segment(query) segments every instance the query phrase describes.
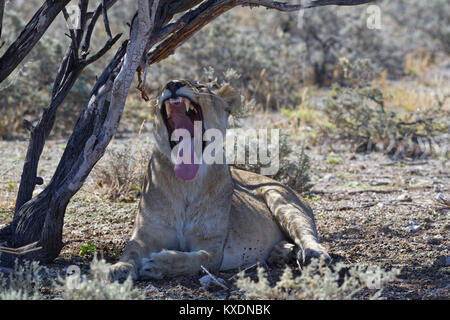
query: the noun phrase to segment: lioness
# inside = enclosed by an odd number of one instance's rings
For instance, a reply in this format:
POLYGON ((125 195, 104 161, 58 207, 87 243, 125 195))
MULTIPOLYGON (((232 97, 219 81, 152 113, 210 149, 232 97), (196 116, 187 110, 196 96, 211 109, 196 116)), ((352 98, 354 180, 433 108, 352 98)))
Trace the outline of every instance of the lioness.
POLYGON ((186 141, 170 141, 175 129, 186 129, 193 137, 195 121, 202 121, 203 130, 212 128, 219 129, 225 136, 229 114, 240 107, 241 97, 229 85, 217 89, 189 81, 170 81, 164 88, 159 104, 153 109, 156 147, 149 162, 134 228, 131 238, 120 261, 112 266, 110 274, 113 280, 124 280, 130 273, 133 279, 161 278, 165 276, 190 275, 197 273, 203 266, 212 272, 248 266, 256 262, 268 259, 272 252, 272 259, 278 259, 277 253, 286 253, 290 247, 281 245, 289 239, 298 246, 297 260, 304 265, 313 257, 323 257, 329 261, 329 257, 323 246, 319 244, 312 210, 293 190, 265 176, 232 168, 225 164, 172 163, 171 152, 186 141))

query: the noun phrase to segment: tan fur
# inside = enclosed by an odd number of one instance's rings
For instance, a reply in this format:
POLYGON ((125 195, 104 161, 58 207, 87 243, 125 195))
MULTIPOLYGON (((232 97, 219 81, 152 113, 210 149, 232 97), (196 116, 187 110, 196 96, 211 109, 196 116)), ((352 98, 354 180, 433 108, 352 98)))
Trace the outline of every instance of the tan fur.
MULTIPOLYGON (((183 181, 175 175, 170 157, 170 150, 168 133, 158 105, 154 110, 155 122, 154 130, 157 147, 150 160, 132 236, 119 262, 111 267, 111 278, 122 280, 131 273, 133 279, 195 274, 200 271, 202 265, 212 272, 248 266, 258 261, 266 260, 275 246, 278 252, 289 252, 293 250, 280 250, 279 242, 289 240, 301 248, 299 256, 302 264, 312 257, 322 256, 329 259, 325 249, 318 243, 316 229, 312 212, 308 205, 292 190, 276 181, 264 176, 236 169, 231 169, 226 165, 216 164, 210 165, 202 164, 196 177, 189 181, 183 181)), ((230 112, 240 104, 240 97, 232 88, 227 86, 216 91, 184 80, 183 90, 192 94, 192 100, 201 106, 205 129, 216 128, 224 133, 228 125, 227 119, 230 112)), ((276 253, 271 259, 277 259, 276 253)))

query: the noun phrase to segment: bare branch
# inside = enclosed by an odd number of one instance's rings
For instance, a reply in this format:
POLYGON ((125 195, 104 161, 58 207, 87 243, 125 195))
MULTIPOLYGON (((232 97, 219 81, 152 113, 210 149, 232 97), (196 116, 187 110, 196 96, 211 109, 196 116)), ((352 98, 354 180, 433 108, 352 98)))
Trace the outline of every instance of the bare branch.
POLYGON ((23 255, 32 252, 37 251, 42 249, 42 247, 38 247, 38 242, 35 242, 19 248, 0 247, 0 253, 7 253, 15 255, 23 255))
POLYGON ((216 277, 211 273, 202 265, 201 264, 201 268, 215 283, 221 287, 226 290, 229 290, 229 288, 216 277))
MULTIPOLYGON (((119 0, 106 0, 106 9, 108 10, 119 0)), ((93 12, 88 12, 87 15, 87 19, 91 19, 92 17, 95 13, 95 11, 93 12)), ((102 6, 102 4, 99 5, 102 6)))
POLYGON ((364 4, 377 1, 375 0, 313 0, 303 3, 305 1, 300 1, 301 3, 297 4, 292 4, 284 2, 265 0, 250 0, 246 1, 243 1, 243 6, 262 6, 271 9, 287 12, 316 7, 332 5, 345 6, 352 6, 364 4))
POLYGON ((110 29, 109 22, 107 14, 106 0, 102 0, 102 12, 105 28, 106 32, 110 39, 112 38, 111 30, 110 29))
MULTIPOLYGON (((76 36, 74 29, 71 27, 69 27, 69 30, 71 42, 72 52, 74 54, 74 58, 77 62, 79 60, 78 53, 79 49, 78 48, 77 34, 76 36)), ((70 21, 70 17, 66 9, 64 7, 62 11, 62 12, 66 22, 69 22, 70 21)), ((68 24, 69 26, 71 25, 69 24, 68 24)))
MULTIPOLYGON (((242 3, 242 1, 230 0, 221 0, 217 1, 211 0, 207 0, 194 9, 193 9, 182 16, 175 24, 173 29, 177 30, 167 39, 162 42, 147 55, 148 64, 152 64, 162 60, 173 54, 176 48, 190 38, 195 32, 199 30, 208 23, 223 13, 242 3), (177 28, 178 25, 182 25, 181 27, 177 28)), ((169 29, 165 31, 171 31, 169 29)))
POLYGON ((119 34, 115 36, 107 41, 103 48, 101 49, 96 53, 91 56, 83 62, 83 64, 88 65, 94 62, 103 56, 115 43, 119 40, 122 35, 123 34, 119 34))
POLYGON ((61 236, 59 224, 64 215, 65 207, 70 199, 80 188, 95 164, 102 156, 106 147, 114 135, 123 110, 130 86, 136 69, 140 62, 150 34, 154 26, 155 15, 159 0, 139 0, 139 13, 131 31, 131 39, 126 48, 126 53, 120 63, 116 59, 120 57, 116 55, 113 70, 108 70, 109 66, 99 79, 88 101, 69 141, 51 184, 46 188, 54 188, 57 198, 51 202, 60 207, 62 202, 64 207, 61 211, 56 208, 49 208, 45 210, 46 215, 39 243, 44 247, 44 260, 52 260, 61 250, 61 236), (56 227, 59 233, 54 235, 56 227))
POLYGON ((0 82, 6 79, 10 74, 23 60, 46 31, 55 18, 70 1, 71 0, 56 0, 54 1, 45 1, 41 7, 37 11, 33 17, 28 23, 17 39, 10 46, 0 59, 0 82))
POLYGON ((210 0, 202 2, 198 7, 187 12, 175 22, 167 25, 161 29, 159 33, 155 35, 153 41, 158 41, 165 38, 171 34, 171 36, 162 42, 147 54, 147 60, 149 64, 157 63, 174 53, 175 49, 187 40, 200 29, 223 13, 237 6, 262 6, 271 9, 275 9, 281 11, 294 11, 321 6, 333 5, 346 6, 358 5, 375 1, 377 0, 313 0, 303 4, 290 4, 283 2, 264 0, 219 0, 217 1, 210 0))
MULTIPOLYGON (((6 0, 0 0, 0 38, 1 40, 2 31, 3 19, 4 11, 6 0)), ((1 48, 1 44, 0 42, 0 46, 1 48)))

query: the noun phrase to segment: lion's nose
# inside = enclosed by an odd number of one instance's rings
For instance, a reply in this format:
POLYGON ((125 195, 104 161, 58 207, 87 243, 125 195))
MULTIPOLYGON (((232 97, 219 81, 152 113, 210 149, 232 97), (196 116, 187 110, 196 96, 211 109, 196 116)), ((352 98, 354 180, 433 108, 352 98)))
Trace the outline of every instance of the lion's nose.
POLYGON ((169 81, 171 82, 167 83, 166 88, 167 89, 173 93, 171 94, 175 94, 178 89, 183 86, 183 82, 179 81, 169 81))

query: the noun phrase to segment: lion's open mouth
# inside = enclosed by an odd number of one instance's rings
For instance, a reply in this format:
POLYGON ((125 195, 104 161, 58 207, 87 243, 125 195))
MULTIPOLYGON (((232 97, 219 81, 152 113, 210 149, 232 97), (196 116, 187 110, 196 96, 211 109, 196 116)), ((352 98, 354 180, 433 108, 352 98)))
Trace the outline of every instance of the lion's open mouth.
POLYGON ((170 139, 175 129, 186 129, 190 133, 191 137, 194 137, 194 121, 203 121, 202 112, 200 106, 194 103, 189 99, 185 97, 180 96, 173 98, 174 97, 165 100, 161 109, 162 115, 166 125, 168 131, 169 137, 169 142, 172 149, 179 141, 171 141, 170 139))
POLYGON ((202 139, 203 131, 203 124, 202 127, 202 133, 200 137, 195 137, 194 132, 194 126, 196 121, 203 123, 202 111, 199 105, 191 101, 189 98, 181 96, 172 97, 162 101, 161 113, 168 131, 170 148, 173 149, 177 144, 181 144, 177 155, 177 161, 174 169, 177 176, 184 180, 190 180, 196 177, 199 167, 199 162, 194 160, 195 155, 194 150, 195 141, 193 137, 202 139), (172 135, 176 129, 184 129, 189 132, 191 139, 188 141, 184 141, 181 136, 178 141, 172 141, 172 135), (188 152, 185 150, 190 150, 191 159, 187 159, 183 156, 183 152, 188 152))

